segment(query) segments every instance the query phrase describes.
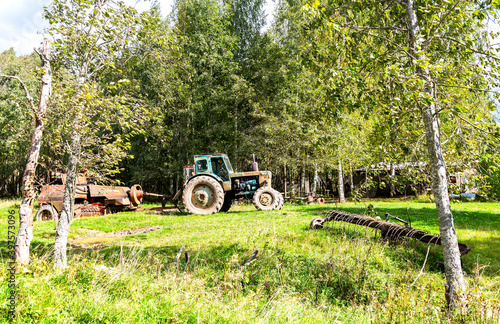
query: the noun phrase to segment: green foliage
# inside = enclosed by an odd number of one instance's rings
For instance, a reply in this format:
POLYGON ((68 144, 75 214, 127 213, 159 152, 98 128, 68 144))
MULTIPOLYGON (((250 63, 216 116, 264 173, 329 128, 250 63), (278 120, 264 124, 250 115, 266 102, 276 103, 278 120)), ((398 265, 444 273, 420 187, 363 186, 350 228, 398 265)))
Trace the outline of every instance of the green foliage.
MULTIPOLYGON (((30 148, 31 132, 34 118, 32 109, 27 101, 25 92, 18 80, 2 78, 0 77, 0 184, 0 196, 7 195, 13 196, 19 194, 22 176, 26 165, 26 157, 30 148)), ((37 68, 40 64, 40 60, 36 54, 16 57, 14 50, 10 49, 0 54, 0 74, 10 75, 19 77, 26 85, 35 102, 39 92, 38 86, 39 82, 37 68)))
POLYGON ((56 168, 61 167, 65 157, 67 143, 71 142, 71 138, 76 130, 81 136, 81 168, 86 170, 91 175, 103 176, 116 174, 120 171, 118 167, 120 162, 128 157, 128 151, 130 147, 130 139, 141 130, 143 110, 138 103, 120 95, 110 96, 103 95, 108 91, 116 91, 121 87, 125 87, 128 81, 123 79, 118 83, 112 83, 104 88, 95 83, 88 82, 80 86, 62 79, 55 82, 54 92, 47 118, 53 122, 48 126, 49 132, 46 148, 56 168))
POLYGON ((128 156, 131 137, 142 131, 143 121, 146 113, 142 107, 140 98, 133 97, 129 89, 131 82, 125 78, 114 80, 110 76, 122 60, 129 58, 131 48, 144 27, 148 26, 152 18, 148 12, 140 14, 132 7, 125 6, 123 2, 112 3, 81 0, 55 1, 45 9, 44 17, 50 22, 49 33, 55 37, 54 68, 57 72, 54 82, 54 93, 49 114, 53 124, 48 127, 52 132, 46 145, 48 165, 61 169, 66 154, 75 149, 81 153, 81 168, 86 169, 89 174, 103 176, 118 173, 120 162, 128 156))
MULTIPOLYGON (((141 14, 120 2, 96 2, 88 0, 57 0, 44 12, 55 40, 54 75, 54 113, 49 111, 47 135, 40 161, 47 171, 59 168, 65 161, 64 145, 76 113, 89 114, 79 127, 84 133, 93 133, 85 140, 86 168, 113 174, 121 182, 147 184, 148 190, 173 194, 181 183, 182 166, 192 163, 192 155, 217 151, 227 153, 238 170, 247 170, 252 152, 256 153, 262 168, 270 169, 280 180, 286 167, 288 179, 316 172, 331 174, 341 160, 346 175, 371 164, 395 165, 410 162, 425 162, 423 167, 405 169, 383 183, 398 189, 418 189, 430 179, 420 109, 434 100, 439 108, 441 138, 449 172, 477 168, 482 157, 496 152, 499 130, 491 115, 494 105, 487 93, 479 90, 494 86, 497 60, 487 58, 495 53, 489 42, 495 35, 482 28, 485 15, 496 15, 488 3, 479 11, 469 2, 438 4, 431 2, 418 2, 426 58, 415 63, 408 41, 405 10, 398 2, 382 3, 366 1, 352 3, 340 0, 316 1, 278 1, 273 25, 263 33, 262 0, 236 0, 218 1, 178 0, 170 21, 162 20, 156 7, 141 14), (422 81, 417 69, 428 69, 436 89, 435 98, 427 98, 421 91, 422 81), (95 111, 73 110, 76 103, 89 105, 95 111), (75 84, 87 84, 77 91, 75 84)), ((0 155, 10 151, 16 158, 3 158, 0 164, 0 178, 8 182, 12 193, 17 191, 13 174, 22 169, 22 148, 30 137, 25 133, 29 112, 14 114, 15 109, 2 108, 3 128, 0 155), (5 124, 13 118, 18 122, 5 124)), ((24 100, 21 89, 12 81, 3 81, 1 107, 10 107, 24 100)), ((1 58, 2 69, 9 64, 11 71, 36 71, 33 65, 21 63, 22 59, 7 51, 1 58)), ((367 181, 362 188, 352 188, 360 193, 370 188, 373 182, 367 181)), ((26 83, 33 89, 34 75, 26 83)))
POLYGON ((497 81, 491 76, 499 69, 498 59, 488 59, 496 56, 495 46, 490 43, 496 34, 481 27, 485 24, 484 14, 496 17, 496 13, 489 8, 479 14, 472 2, 438 4, 431 2, 417 2, 417 14, 420 25, 420 48, 408 48, 408 29, 405 5, 397 2, 385 3, 362 1, 356 3, 332 0, 308 2, 303 6, 300 15, 308 42, 305 46, 307 64, 333 86, 343 84, 339 102, 350 110, 357 110, 363 113, 370 111, 373 129, 370 148, 377 162, 397 163, 427 161, 425 144, 426 140, 420 111, 431 102, 437 105, 439 112, 441 139, 446 160, 449 166, 463 170, 477 167, 477 162, 482 155, 498 145, 498 127, 490 114, 495 108, 483 89, 491 88, 497 81), (426 82, 432 82, 434 95, 431 99, 423 89, 426 82), (422 70, 429 75, 429 80, 424 79, 422 70))
POLYGON ((482 156, 482 160, 480 165, 479 172, 483 177, 480 177, 479 179, 484 181, 484 184, 481 186, 482 190, 481 194, 490 199, 498 201, 500 200, 500 156, 497 154, 487 154, 482 156))

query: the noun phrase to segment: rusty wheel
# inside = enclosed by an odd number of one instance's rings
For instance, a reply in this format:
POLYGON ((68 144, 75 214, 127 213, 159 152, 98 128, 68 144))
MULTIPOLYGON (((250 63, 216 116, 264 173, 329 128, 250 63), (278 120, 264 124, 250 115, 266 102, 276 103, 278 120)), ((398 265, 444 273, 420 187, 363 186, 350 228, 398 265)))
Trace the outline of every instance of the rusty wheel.
POLYGON ((204 214, 204 215, 216 213, 221 210, 224 200, 224 192, 221 185, 214 178, 207 176, 199 176, 189 181, 184 190, 182 196, 182 202, 188 211, 193 214, 204 214))
POLYGON ((253 203, 256 209, 262 211, 267 211, 275 209, 279 203, 279 199, 276 191, 269 187, 260 187, 255 193, 253 199, 253 203))
POLYGON ((136 184, 137 185, 132 186, 130 191, 129 194, 130 200, 133 206, 137 206, 141 204, 142 202, 143 197, 143 193, 142 189, 140 185, 136 184))
POLYGON ((35 215, 35 221, 57 220, 58 216, 58 213, 56 209, 51 205, 44 205, 39 208, 39 209, 35 215))

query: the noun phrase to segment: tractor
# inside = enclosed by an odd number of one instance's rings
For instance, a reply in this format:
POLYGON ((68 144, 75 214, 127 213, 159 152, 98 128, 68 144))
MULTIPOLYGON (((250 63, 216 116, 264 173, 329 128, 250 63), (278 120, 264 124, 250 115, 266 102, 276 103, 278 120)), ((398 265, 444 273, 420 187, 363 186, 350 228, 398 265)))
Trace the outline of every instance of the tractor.
POLYGON ((284 201, 282 194, 271 187, 271 183, 272 175, 270 171, 259 171, 254 155, 252 166, 253 171, 247 172, 235 172, 226 154, 217 153, 206 155, 194 155, 194 165, 184 166, 184 181, 183 186, 173 198, 174 204, 180 199, 187 211, 193 214, 211 214, 221 212, 227 212, 235 199, 244 198, 252 200, 253 204, 258 210, 263 211, 278 209, 282 208, 284 201))

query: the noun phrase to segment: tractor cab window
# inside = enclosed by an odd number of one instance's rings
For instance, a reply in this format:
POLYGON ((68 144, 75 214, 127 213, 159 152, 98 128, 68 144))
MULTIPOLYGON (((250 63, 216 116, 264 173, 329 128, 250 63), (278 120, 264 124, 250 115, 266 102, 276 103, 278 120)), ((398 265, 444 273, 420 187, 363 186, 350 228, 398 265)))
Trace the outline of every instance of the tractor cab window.
POLYGON ((198 160, 196 163, 196 168, 197 172, 202 172, 207 171, 208 167, 208 165, 207 160, 203 159, 204 160, 198 160))
POLYGON ((220 177, 225 181, 229 181, 229 177, 228 172, 223 159, 222 157, 211 158, 212 166, 212 172, 220 177))
POLYGON ((224 160, 226 167, 227 165, 227 170, 230 172, 234 172, 231 164, 229 160, 226 156, 224 156, 224 160))

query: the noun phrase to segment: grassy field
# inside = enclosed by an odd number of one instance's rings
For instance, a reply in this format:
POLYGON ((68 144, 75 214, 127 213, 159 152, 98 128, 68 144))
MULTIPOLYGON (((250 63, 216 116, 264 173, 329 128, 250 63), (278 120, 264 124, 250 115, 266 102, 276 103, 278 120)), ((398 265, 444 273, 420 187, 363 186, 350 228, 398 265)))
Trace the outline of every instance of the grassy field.
MULTIPOLYGON (((39 322, 46 323, 290 323, 500 323, 500 203, 452 203, 459 240, 473 249, 462 259, 468 282, 468 310, 448 315, 444 310, 444 279, 440 247, 425 245, 414 240, 398 243, 388 243, 372 230, 342 223, 332 224, 321 230, 309 231, 309 221, 337 207, 333 205, 285 205, 282 211, 258 212, 251 206, 234 206, 229 212, 208 216, 199 216, 177 213, 160 215, 143 212, 114 214, 101 217, 76 219, 72 224, 69 241, 69 267, 62 271, 53 271, 51 258, 55 235, 54 222, 35 223, 31 265, 16 274, 20 289, 17 307, 19 323, 39 322), (184 253, 178 262, 172 262, 181 246, 185 246, 189 262, 184 253), (257 249, 255 262, 242 266, 257 249)), ((425 201, 369 200, 380 217, 387 212, 405 219, 410 215, 413 226, 438 235, 437 219, 434 205, 425 201)), ((0 215, 2 222, 0 245, 2 260, 0 297, 2 321, 7 321, 7 216, 9 210, 17 210, 19 201, 0 201, 0 215)), ((357 213, 365 212, 365 204, 345 203, 339 209, 357 213)))

